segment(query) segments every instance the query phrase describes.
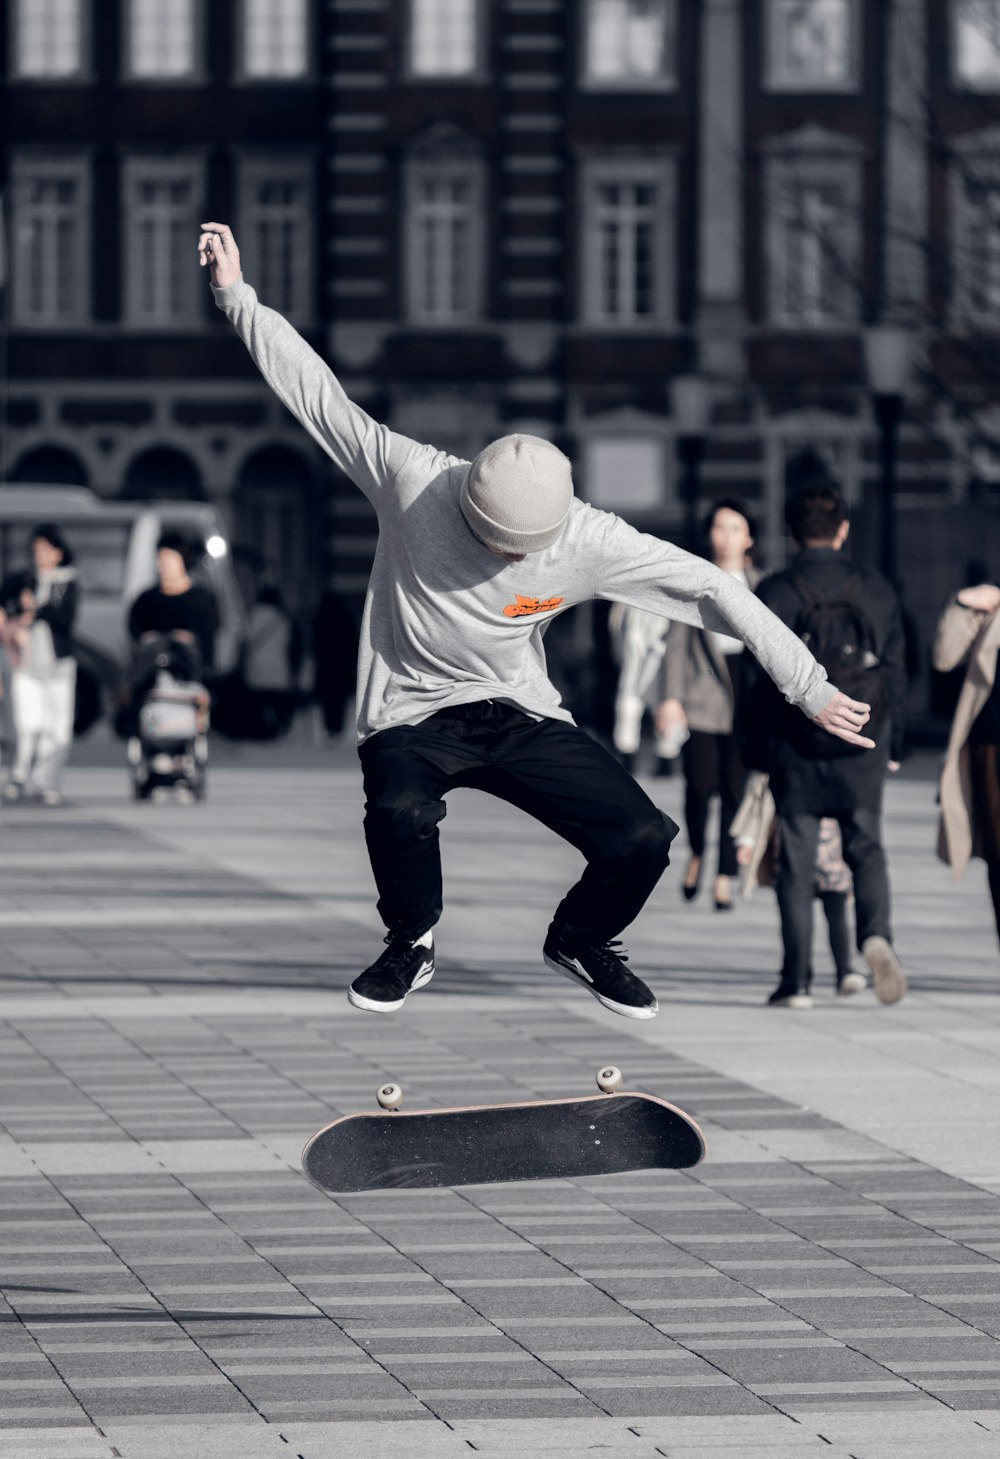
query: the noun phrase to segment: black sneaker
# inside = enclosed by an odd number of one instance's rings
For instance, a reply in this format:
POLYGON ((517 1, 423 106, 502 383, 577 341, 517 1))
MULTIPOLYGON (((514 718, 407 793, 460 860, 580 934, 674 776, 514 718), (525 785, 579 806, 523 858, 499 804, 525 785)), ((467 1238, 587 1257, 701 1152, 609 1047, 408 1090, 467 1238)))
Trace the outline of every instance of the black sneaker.
POLYGON ((802 988, 795 984, 789 983, 782 979, 767 1000, 767 1006, 805 1010, 813 1008, 813 999, 808 987, 802 988))
POLYGON ((348 1000, 354 1006, 368 1011, 387 1012, 398 1010, 402 1005, 408 993, 423 986, 431 980, 434 972, 434 956, 433 941, 426 945, 390 931, 385 938, 387 950, 352 983, 348 991, 348 1000))
POLYGON ((567 946, 559 929, 553 923, 549 929, 543 949, 543 957, 547 966, 581 984, 606 1008, 623 1016, 639 1019, 652 1018, 658 1011, 657 1000, 644 983, 625 966, 627 956, 617 940, 583 947, 567 946))

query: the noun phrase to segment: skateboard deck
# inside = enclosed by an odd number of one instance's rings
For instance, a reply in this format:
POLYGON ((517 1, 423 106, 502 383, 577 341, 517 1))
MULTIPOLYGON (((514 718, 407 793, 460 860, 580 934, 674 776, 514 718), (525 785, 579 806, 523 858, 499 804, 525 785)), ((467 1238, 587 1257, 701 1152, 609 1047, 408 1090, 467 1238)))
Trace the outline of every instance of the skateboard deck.
POLYGON ((303 1150, 302 1163, 309 1180, 327 1192, 344 1194, 371 1190, 585 1177, 640 1169, 689 1168, 705 1157, 705 1138, 694 1119, 658 1096, 625 1091, 565 1099, 412 1111, 358 1113, 341 1117, 312 1136, 303 1150))

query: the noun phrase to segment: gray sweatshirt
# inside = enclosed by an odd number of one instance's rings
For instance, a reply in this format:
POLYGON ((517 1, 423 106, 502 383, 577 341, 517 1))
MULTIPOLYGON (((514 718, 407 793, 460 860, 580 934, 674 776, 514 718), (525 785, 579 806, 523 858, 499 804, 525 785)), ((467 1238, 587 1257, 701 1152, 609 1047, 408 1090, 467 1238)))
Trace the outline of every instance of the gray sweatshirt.
POLYGON ((473 535, 460 510, 459 493, 470 463, 390 431, 349 400, 333 372, 282 316, 260 304, 254 290, 242 278, 214 295, 275 393, 338 466, 361 489, 378 513, 379 535, 361 631, 357 689, 358 741, 389 727, 417 724, 445 707, 487 699, 507 701, 533 716, 573 722, 546 673, 543 632, 557 614, 593 598, 620 601, 694 626, 738 636, 749 647, 789 701, 812 717, 825 707, 835 691, 801 640, 730 574, 577 499, 563 533, 553 546, 513 563, 493 554, 473 535))

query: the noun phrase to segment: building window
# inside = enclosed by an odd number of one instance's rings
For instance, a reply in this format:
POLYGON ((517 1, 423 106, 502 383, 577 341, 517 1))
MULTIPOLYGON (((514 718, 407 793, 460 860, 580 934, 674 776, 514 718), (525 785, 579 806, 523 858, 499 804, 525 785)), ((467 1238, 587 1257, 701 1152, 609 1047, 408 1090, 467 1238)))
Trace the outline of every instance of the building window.
POLYGON ((474 322, 482 314, 483 189, 482 164, 475 156, 423 152, 411 158, 408 166, 406 225, 408 317, 415 323, 444 326, 474 322))
POLYGON ((238 40, 241 75, 250 80, 292 80, 306 77, 309 68, 308 0, 243 0, 241 8, 241 32, 238 40))
POLYGON ((79 157, 60 159, 53 157, 14 157, 12 166, 13 202, 12 233, 13 256, 12 313, 18 325, 57 327, 84 323, 90 315, 90 178, 86 159, 79 157))
POLYGON ((240 165, 240 241, 245 273, 252 280, 263 302, 296 323, 308 324, 313 321, 312 172, 308 159, 283 157, 245 158, 240 165))
POLYGON ((768 312, 772 323, 793 327, 839 326, 857 320, 860 312, 861 278, 860 176, 858 163, 851 157, 771 159, 768 177, 768 312))
POLYGON ((662 88, 674 84, 676 77, 676 0, 588 0, 584 11, 583 82, 593 88, 662 88))
POLYGON ((80 76, 84 69, 84 17, 82 0, 18 0, 12 10, 13 25, 12 46, 12 74, 19 79, 67 79, 80 76))
POLYGON ((627 326, 666 323, 673 314, 674 249, 673 240, 673 172, 671 163, 634 163, 610 160, 585 164, 583 210, 583 316, 586 323, 627 326))
POLYGON ((1000 90, 1000 0, 955 0, 953 11, 953 69, 956 82, 969 89, 1000 90))
POLYGON ((184 327, 199 321, 199 278, 190 265, 190 249, 201 215, 201 166, 196 160, 164 158, 131 158, 125 162, 124 185, 126 240, 126 315, 129 323, 139 326, 184 327))
POLYGON ((859 74, 859 44, 857 0, 768 0, 766 8, 766 84, 772 90, 795 91, 849 90, 857 86, 859 74))
POLYGON ((1000 136, 992 132, 987 148, 980 145, 974 152, 975 138, 968 138, 968 145, 959 155, 953 167, 952 193, 953 211, 953 266, 955 323, 963 327, 996 328, 1000 325, 1000 152, 997 148, 1000 136))
POLYGON ((481 27, 482 20, 480 0, 410 0, 408 62, 408 70, 414 77, 439 78, 460 78, 474 75, 480 71, 482 63, 481 27))
POLYGON ((664 436, 610 435, 589 436, 585 446, 585 480, 587 500, 594 506, 618 512, 642 512, 663 511, 668 505, 668 486, 672 482, 673 470, 668 468, 664 436))
POLYGON ((197 69, 196 21, 194 0, 129 0, 127 34, 127 72, 134 79, 167 80, 187 79, 194 76, 197 69))

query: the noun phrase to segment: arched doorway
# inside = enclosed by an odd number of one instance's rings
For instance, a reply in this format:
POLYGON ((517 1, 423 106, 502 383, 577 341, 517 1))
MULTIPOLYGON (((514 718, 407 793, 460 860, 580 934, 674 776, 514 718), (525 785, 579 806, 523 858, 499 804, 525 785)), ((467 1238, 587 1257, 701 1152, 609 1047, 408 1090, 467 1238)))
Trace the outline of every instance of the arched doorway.
POLYGON ((276 445, 263 447, 247 458, 240 470, 234 506, 237 528, 235 554, 260 577, 278 584, 291 611, 301 613, 312 608, 320 589, 323 553, 323 530, 317 488, 309 465, 299 453, 276 445))
POLYGON ((128 500, 170 500, 205 501, 205 493, 197 466, 185 453, 166 446, 151 447, 134 458, 127 471, 121 495, 128 500))
POLYGON ((43 446, 30 451, 20 458, 11 471, 8 479, 12 482, 75 486, 89 486, 89 475, 85 467, 76 455, 64 448, 53 446, 43 446))

